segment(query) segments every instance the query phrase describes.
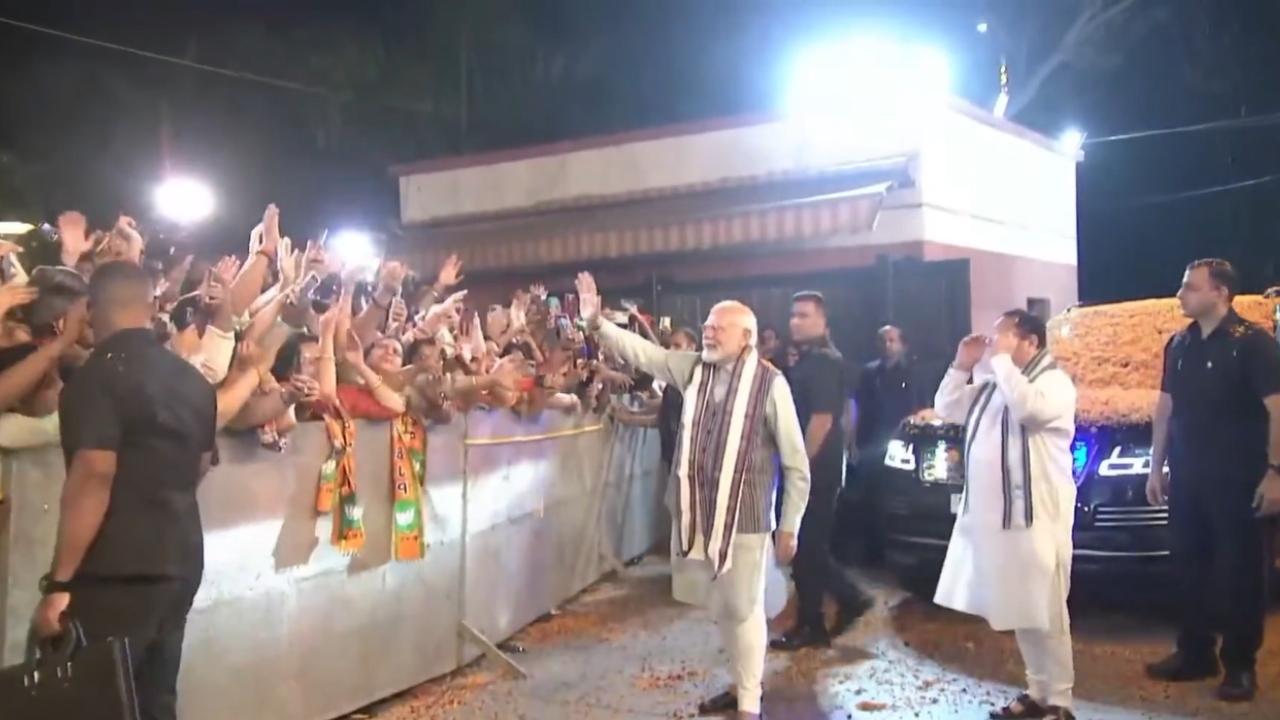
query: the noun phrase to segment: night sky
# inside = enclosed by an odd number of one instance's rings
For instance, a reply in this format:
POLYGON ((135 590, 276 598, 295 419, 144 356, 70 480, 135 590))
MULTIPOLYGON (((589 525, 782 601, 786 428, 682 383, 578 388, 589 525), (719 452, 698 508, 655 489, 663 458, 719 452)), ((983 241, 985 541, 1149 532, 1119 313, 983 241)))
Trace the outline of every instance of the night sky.
MULTIPOLYGON (((150 186, 169 169, 208 178, 220 192, 220 214, 193 238, 213 250, 238 244, 267 201, 282 205, 287 233, 297 237, 353 222, 389 228, 397 216, 396 186, 386 167, 401 162, 721 116, 764 113, 779 106, 788 61, 809 42, 872 28, 938 46, 951 55, 956 92, 986 107, 996 97, 1000 53, 1008 57, 1015 101, 1043 59, 1052 55, 1088 0, 899 0, 895 2, 496 0, 465 2, 311 0, 170 2, 0 2, 0 16, 310 88, 303 91, 185 68, 0 24, 0 73, 7 96, 0 122, 0 213, 50 219, 61 209, 77 206, 105 225, 119 209, 146 216, 150 186), (985 36, 974 29, 981 19, 993 27, 985 36)), ((1280 179, 1220 192, 1188 193, 1280 174, 1280 120, 1088 145, 1079 172, 1080 286, 1084 301, 1101 301, 1172 293, 1187 260, 1221 255, 1239 264, 1250 290, 1280 281, 1280 179)), ((1280 112, 1280 3, 1264 0, 1138 0, 1131 9, 1063 53, 1064 58, 1015 119, 1051 136, 1074 124, 1094 138, 1280 112)))

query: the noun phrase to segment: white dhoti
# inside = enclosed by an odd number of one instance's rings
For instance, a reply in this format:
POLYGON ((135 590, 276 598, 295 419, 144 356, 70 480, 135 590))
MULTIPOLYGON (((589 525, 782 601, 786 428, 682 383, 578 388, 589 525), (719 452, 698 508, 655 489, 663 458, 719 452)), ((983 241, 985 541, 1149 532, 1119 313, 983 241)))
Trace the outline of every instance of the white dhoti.
POLYGON ((762 685, 768 637, 765 603, 765 588, 768 560, 772 551, 770 535, 753 533, 735 535, 732 551, 733 557, 731 568, 718 578, 714 578, 713 566, 706 560, 681 558, 674 542, 672 562, 673 594, 679 601, 704 607, 712 612, 722 635, 722 641, 730 659, 730 675, 736 690, 740 711, 761 713, 762 685))
POLYGON ((966 487, 935 596, 936 604, 985 618, 996 631, 1014 630, 1026 666, 1029 694, 1040 704, 1071 708, 1074 677, 1067 599, 1069 593, 1075 494, 1070 447, 1074 433, 1075 390, 1069 378, 1046 355, 1028 366, 1028 373, 1014 367, 1006 355, 993 358, 990 378, 969 384, 969 376, 952 369, 943 381, 935 401, 939 414, 948 421, 966 423, 966 487))

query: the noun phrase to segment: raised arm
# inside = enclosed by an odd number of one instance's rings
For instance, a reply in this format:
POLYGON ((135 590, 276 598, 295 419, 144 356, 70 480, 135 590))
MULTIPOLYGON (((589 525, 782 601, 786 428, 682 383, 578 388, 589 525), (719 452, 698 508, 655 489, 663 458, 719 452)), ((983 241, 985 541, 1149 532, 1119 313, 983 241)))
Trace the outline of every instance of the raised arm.
POLYGON ((1069 423, 1074 420, 1076 400, 1076 388, 1064 372, 1050 371, 1034 383, 1016 367, 1008 354, 996 354, 991 360, 996 384, 1015 421, 1032 429, 1042 429, 1056 424, 1069 423))
POLYGON ((619 355, 631 366, 645 372, 666 383, 672 384, 683 391, 690 380, 694 369, 699 361, 697 354, 669 351, 633 333, 602 321, 600 299, 594 278, 588 273, 581 273, 577 280, 580 314, 605 348, 619 355))
POLYGON ((71 307, 66 314, 62 332, 52 341, 43 345, 23 359, 0 373, 0 412, 11 410, 39 387, 45 379, 57 366, 60 357, 75 345, 87 321, 87 303, 81 300, 71 307))
POLYGON ((974 368, 985 352, 988 340, 983 336, 973 335, 962 340, 957 350, 956 359, 943 377, 934 399, 935 411, 944 422, 959 424, 964 422, 978 391, 978 387, 970 384, 974 368))
POLYGON ((230 309, 237 318, 244 313, 261 294, 271 268, 275 264, 281 240, 278 208, 273 204, 268 206, 264 212, 260 238, 256 229, 250 239, 250 255, 230 288, 230 309))

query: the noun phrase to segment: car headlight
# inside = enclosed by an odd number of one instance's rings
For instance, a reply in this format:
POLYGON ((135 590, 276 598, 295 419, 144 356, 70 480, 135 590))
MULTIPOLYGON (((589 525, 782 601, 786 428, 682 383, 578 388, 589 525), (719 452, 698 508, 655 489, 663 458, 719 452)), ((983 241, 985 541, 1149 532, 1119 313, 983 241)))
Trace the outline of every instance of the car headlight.
POLYGON ((917 468, 913 444, 900 440, 889 440, 884 461, 885 465, 895 469, 914 472, 917 468))
POLYGON ((1151 471, 1151 448, 1147 446, 1123 444, 1114 447, 1109 455, 1099 464, 1097 472, 1100 477, 1120 477, 1147 476, 1151 471))

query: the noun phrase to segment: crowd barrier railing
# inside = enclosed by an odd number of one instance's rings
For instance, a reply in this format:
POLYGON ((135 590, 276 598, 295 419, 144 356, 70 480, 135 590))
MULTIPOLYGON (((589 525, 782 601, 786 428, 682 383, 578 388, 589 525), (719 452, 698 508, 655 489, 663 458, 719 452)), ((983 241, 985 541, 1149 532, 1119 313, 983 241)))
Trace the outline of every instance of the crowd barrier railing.
MULTIPOLYGON (((398 563, 392 556, 391 440, 389 423, 357 422, 355 451, 357 486, 366 536, 362 550, 344 557, 330 542, 330 517, 317 515, 315 499, 321 464, 329 455, 329 441, 321 424, 299 426, 284 453, 262 449, 251 435, 219 438, 221 462, 200 486, 200 503, 205 532, 205 575, 188 622, 180 687, 180 716, 192 720, 250 719, 317 720, 336 717, 462 666, 569 599, 621 563, 666 540, 667 524, 656 429, 616 424, 604 418, 545 413, 538 420, 522 420, 509 413, 473 413, 429 430, 423 499, 426 559, 398 563)), ((53 446, 0 453, 0 648, 5 666, 21 660, 38 580, 50 563, 64 472, 61 448, 53 446)))

